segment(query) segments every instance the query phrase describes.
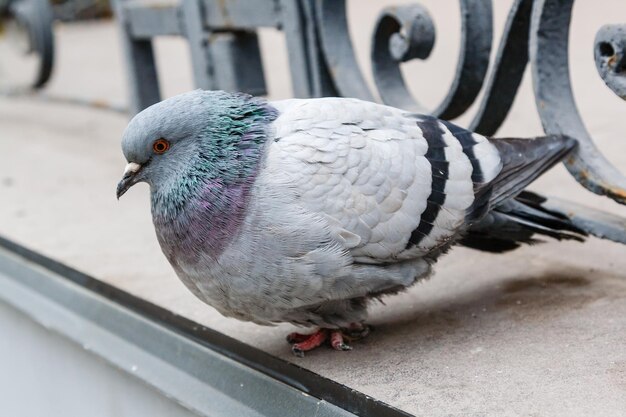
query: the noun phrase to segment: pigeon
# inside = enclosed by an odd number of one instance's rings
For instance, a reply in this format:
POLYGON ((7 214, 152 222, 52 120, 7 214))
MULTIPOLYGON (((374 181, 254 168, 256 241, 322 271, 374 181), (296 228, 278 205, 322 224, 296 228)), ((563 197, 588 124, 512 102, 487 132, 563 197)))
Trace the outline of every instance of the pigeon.
POLYGON ((122 137, 122 151, 128 163, 116 190, 118 199, 137 182, 146 182, 150 188, 152 218, 160 248, 180 279, 193 294, 225 316, 264 325, 285 322, 314 329, 310 334, 292 333, 288 337, 293 353, 299 356, 327 342, 336 350, 351 350, 350 342, 368 334, 367 307, 372 301, 400 292, 429 276, 436 260, 455 244, 492 252, 505 252, 543 236, 559 239, 583 240, 586 234, 562 215, 543 208, 541 196, 524 190, 527 185, 569 154, 577 145, 575 138, 553 135, 530 139, 488 138, 437 118, 358 99, 335 97, 270 101, 241 93, 196 90, 155 103, 132 118, 122 137))

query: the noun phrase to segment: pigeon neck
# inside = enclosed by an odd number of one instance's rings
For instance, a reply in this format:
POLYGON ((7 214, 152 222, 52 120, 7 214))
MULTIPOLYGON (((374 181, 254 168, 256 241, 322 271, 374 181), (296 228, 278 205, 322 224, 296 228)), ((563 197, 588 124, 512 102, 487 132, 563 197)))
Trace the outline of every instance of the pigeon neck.
POLYGON ((231 125, 224 125, 207 133, 206 139, 198 142, 196 150, 191 156, 186 170, 168 184, 164 184, 158 189, 153 189, 152 196, 153 219, 162 244, 171 245, 173 241, 180 250, 193 254, 200 250, 217 256, 238 232, 244 222, 252 188, 261 162, 271 135, 269 127, 276 116, 276 110, 264 103, 257 101, 246 107, 239 108, 239 113, 230 116, 227 121, 231 125))
POLYGON ((158 214, 159 208, 153 206, 154 213, 153 217, 159 239, 167 257, 171 259, 182 260, 189 264, 197 263, 200 258, 207 255, 215 259, 222 253, 225 248, 238 234, 245 221, 250 201, 255 178, 251 177, 245 181, 236 184, 226 185, 222 180, 208 180, 196 191, 196 195, 187 199, 182 210, 174 217, 170 217, 158 214))

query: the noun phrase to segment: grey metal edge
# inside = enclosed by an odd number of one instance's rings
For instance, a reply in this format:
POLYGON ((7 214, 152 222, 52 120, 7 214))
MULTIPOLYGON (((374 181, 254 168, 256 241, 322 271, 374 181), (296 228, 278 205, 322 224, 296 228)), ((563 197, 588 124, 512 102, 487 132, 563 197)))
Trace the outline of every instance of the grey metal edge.
MULTIPOLYGON (((245 365, 167 328, 51 271, 9 250, 3 244, 0 248, 0 300, 24 313, 41 325, 70 339, 119 368, 135 376, 185 407, 203 416, 351 416, 355 415, 327 401, 315 397, 245 365)), ((407 415, 390 407, 385 411, 386 405, 378 403, 383 406, 383 414, 357 413, 361 415, 407 415)))

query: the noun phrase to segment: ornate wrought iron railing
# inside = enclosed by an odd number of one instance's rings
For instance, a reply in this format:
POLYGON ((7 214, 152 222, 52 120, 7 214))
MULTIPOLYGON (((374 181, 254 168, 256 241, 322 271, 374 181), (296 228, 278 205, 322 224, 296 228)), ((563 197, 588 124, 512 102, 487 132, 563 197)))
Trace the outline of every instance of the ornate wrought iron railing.
MULTIPOLYGON (((381 12, 374 28, 371 46, 371 61, 376 91, 371 91, 357 62, 349 31, 345 0, 113 0, 122 32, 129 83, 131 112, 137 112, 161 99, 152 45, 153 38, 163 35, 178 35, 187 38, 189 44, 195 85, 200 88, 245 91, 257 95, 266 93, 257 29, 264 27, 276 28, 285 32, 294 94, 299 97, 344 96, 375 100, 412 111, 432 114, 443 119, 453 119, 465 113, 484 91, 469 128, 484 135, 493 135, 505 119, 515 98, 527 65, 531 67, 536 105, 544 130, 549 133, 570 135, 578 139, 580 146, 564 163, 577 181, 595 193, 608 196, 621 204, 626 204, 626 177, 606 159, 595 145, 576 106, 571 85, 568 57, 569 32, 574 0, 514 0, 489 73, 493 36, 492 0, 460 0, 461 18, 461 44, 455 75, 448 93, 435 109, 427 109, 409 92, 400 68, 404 61, 429 58, 435 42, 435 25, 427 10, 419 4, 388 7, 381 12)), ((52 38, 50 12, 44 0, 4 0, 0 5, 0 13, 11 14, 29 30, 31 46, 26 52, 40 55, 40 67, 32 86, 39 87, 45 83, 52 68, 52 38)), ((614 93, 626 101, 626 24, 603 26, 597 33, 593 50, 599 75, 614 93)), ((595 232, 626 243, 626 220, 614 219, 609 227, 594 228, 595 232)), ((570 212, 563 206, 562 213, 570 212)))
POLYGON ((50 78, 53 66, 54 48, 52 25, 53 17, 53 12, 47 0, 0 0, 0 50, 3 56, 0 62, 0 93, 8 93, 21 92, 31 89, 37 89, 43 87, 50 78), (19 57, 18 61, 26 62, 26 65, 16 65, 6 54, 8 53, 14 57, 19 57), (7 65, 6 60, 12 63, 7 65))
MULTIPOLYGON (((53 20, 72 21, 83 19, 92 19, 110 16, 112 12, 108 0, 0 0, 0 95, 18 95, 28 93, 43 88, 51 77, 54 64, 54 39, 53 20)), ((65 99, 57 98, 61 101, 72 102, 79 102, 82 100, 69 98, 65 99)))
MULTIPOLYGON (((514 0, 499 44, 492 71, 488 74, 493 38, 491 0, 459 0, 462 15, 461 45, 455 76, 447 95, 435 109, 427 110, 410 94, 399 67, 408 60, 429 58, 435 39, 435 26, 427 10, 419 4, 385 8, 379 16, 372 39, 371 60, 377 95, 370 90, 357 63, 349 34, 345 0, 184 0, 162 3, 169 0, 117 0, 116 9, 123 33, 131 94, 131 110, 136 112, 160 100, 158 81, 151 40, 159 35, 181 35, 189 40, 195 84, 198 88, 236 90, 262 95, 266 91, 256 29, 263 27, 273 27, 285 31, 294 93, 300 97, 339 95, 374 100, 377 96, 386 104, 447 119, 459 117, 476 101, 480 91, 484 91, 478 110, 469 125, 470 129, 486 135, 493 135, 506 117, 516 95, 526 66, 530 63, 538 112, 546 132, 566 134, 578 139, 580 147, 564 164, 576 180, 593 192, 608 196, 622 204, 626 204, 626 177, 605 158, 595 145, 578 111, 572 92, 568 62, 568 42, 573 0, 514 0)), ((31 51, 40 55, 41 64, 33 86, 42 86, 49 77, 52 67, 52 38, 49 9, 44 0, 4 0, 0 5, 0 14, 13 12, 30 29, 31 51)), ((597 32, 594 51, 597 70, 607 86, 621 98, 626 100, 626 25, 606 25, 597 32)))
MULTIPOLYGON (((537 109, 546 132, 571 135, 579 140, 580 148, 564 162, 575 179, 594 193, 606 195, 622 204, 626 204, 626 177, 605 158, 595 145, 577 109, 572 92, 568 63, 568 42, 573 0, 514 0, 499 44, 492 71, 488 74, 493 38, 491 0, 460 0, 462 38, 456 73, 448 94, 434 110, 425 109, 409 92, 400 70, 401 62, 428 58, 434 45, 435 26, 427 10, 419 4, 385 8, 379 16, 372 39, 371 58, 377 94, 370 90, 357 63, 349 34, 345 0, 257 0, 251 1, 183 0, 179 3, 163 4, 145 0, 119 0, 116 9, 123 29, 134 111, 138 111, 160 99, 151 41, 154 36, 173 34, 185 36, 190 45, 195 83, 198 88, 248 91, 253 94, 264 94, 265 86, 256 30, 262 26, 282 29, 286 35, 294 93, 298 97, 340 95, 372 100, 378 97, 387 104, 448 119, 460 116, 474 103, 483 87, 485 92, 469 128, 485 135, 493 135, 506 117, 515 97, 527 64, 531 67, 537 109)), ((609 88, 626 100, 626 25, 604 26, 598 33, 595 42, 595 56, 598 72, 609 88)))

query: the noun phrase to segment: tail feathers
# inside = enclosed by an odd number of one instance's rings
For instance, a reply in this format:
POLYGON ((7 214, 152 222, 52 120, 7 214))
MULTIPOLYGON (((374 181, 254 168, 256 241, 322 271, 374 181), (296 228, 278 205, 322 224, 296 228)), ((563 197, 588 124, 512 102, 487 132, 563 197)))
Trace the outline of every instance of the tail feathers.
POLYGON ((586 231, 572 223, 568 217, 558 212, 550 210, 542 206, 540 202, 542 197, 524 190, 516 198, 505 202, 496 207, 479 221, 472 225, 460 243, 468 247, 485 251, 499 253, 515 249, 523 244, 534 244, 542 241, 537 237, 546 236, 558 240, 570 240, 583 241, 587 235, 586 231))
POLYGON ((499 151, 503 164, 503 169, 493 182, 493 190, 490 202, 494 206, 503 201, 518 194, 529 184, 561 160, 572 150, 577 146, 577 141, 573 138, 561 135, 551 135, 532 139, 500 138, 491 141, 499 151))
POLYGON ((577 141, 570 137, 559 135, 552 135, 531 139, 503 138, 489 140, 497 148, 502 162, 502 169, 496 178, 487 185, 484 189, 480 190, 470 213, 470 219, 478 219, 492 208, 517 195, 529 184, 561 160, 577 146, 577 141))
POLYGON ((588 233, 579 227, 574 223, 565 215, 557 211, 551 210, 543 205, 547 200, 539 195, 529 191, 523 191, 511 202, 515 207, 518 217, 531 221, 539 222, 544 226, 550 229, 586 235, 588 233))
POLYGON ((517 197, 522 199, 528 203, 538 205, 543 209, 560 216, 565 221, 571 224, 576 228, 599 238, 613 241, 619 243, 626 244, 626 218, 624 217, 569 201, 564 200, 552 197, 546 198, 530 192, 525 191, 517 197))

